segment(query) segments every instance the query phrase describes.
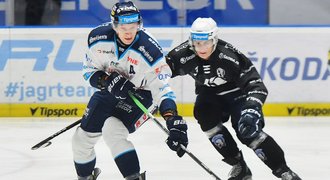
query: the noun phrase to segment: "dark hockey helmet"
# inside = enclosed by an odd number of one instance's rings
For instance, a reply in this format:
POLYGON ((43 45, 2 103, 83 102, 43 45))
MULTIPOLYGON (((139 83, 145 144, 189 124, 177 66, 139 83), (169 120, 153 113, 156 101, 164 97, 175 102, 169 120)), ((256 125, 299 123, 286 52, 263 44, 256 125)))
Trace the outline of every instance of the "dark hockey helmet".
POLYGON ((115 4, 112 8, 111 13, 111 21, 114 26, 118 25, 119 24, 126 24, 138 22, 140 25, 141 28, 142 24, 142 18, 139 10, 135 5, 133 2, 129 1, 127 2, 119 2, 115 4))

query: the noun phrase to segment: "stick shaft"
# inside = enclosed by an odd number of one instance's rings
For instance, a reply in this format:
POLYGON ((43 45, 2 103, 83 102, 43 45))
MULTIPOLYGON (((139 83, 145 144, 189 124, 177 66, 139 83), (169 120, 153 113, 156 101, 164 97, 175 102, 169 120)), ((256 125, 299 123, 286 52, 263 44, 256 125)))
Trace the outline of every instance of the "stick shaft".
MULTIPOLYGON (((129 92, 129 95, 139 108, 150 118, 168 135, 169 135, 169 130, 160 123, 147 109, 133 94, 134 93, 129 92)), ((212 171, 200 160, 184 146, 182 144, 181 147, 190 157, 206 171, 211 175, 217 179, 215 180, 222 180, 212 171)))
POLYGON ((82 119, 80 119, 78 120, 64 128, 57 132, 45 139, 40 142, 39 143, 35 145, 31 148, 32 150, 40 148, 41 146, 48 142, 52 139, 68 130, 77 125, 80 124, 82 119))

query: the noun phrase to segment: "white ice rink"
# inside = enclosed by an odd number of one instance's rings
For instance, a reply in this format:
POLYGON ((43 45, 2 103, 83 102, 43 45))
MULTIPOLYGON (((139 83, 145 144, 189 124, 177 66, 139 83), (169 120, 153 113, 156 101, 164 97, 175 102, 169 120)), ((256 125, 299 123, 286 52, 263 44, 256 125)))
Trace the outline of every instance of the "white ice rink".
MULTIPOLYGON (((72 129, 56 137, 52 140, 53 144, 48 147, 36 150, 31 150, 32 146, 77 120, 76 118, 66 119, 22 119, 2 118, 0 121, 0 180, 71 180, 76 179, 76 176, 72 160, 71 143, 71 137, 74 131, 72 129)), ((305 180, 330 180, 330 117, 316 118, 305 118, 301 117, 291 118, 273 118, 267 117, 265 131, 273 137, 278 142, 285 152, 286 159, 290 167, 300 175, 305 180)), ((135 133, 129 136, 135 145, 140 159, 141 170, 147 170, 147 180, 211 180, 215 179, 190 158, 187 154, 181 159, 176 156, 174 152, 170 151, 164 142, 166 138, 165 134, 151 121, 145 124, 135 133)), ((220 160, 223 158, 215 151, 204 134, 200 130, 198 124, 191 118, 187 118, 189 126, 188 130, 190 143, 188 149, 210 168, 214 172, 222 179, 227 179, 227 175, 230 169, 230 167, 220 160)), ((118 180, 123 179, 118 171, 107 147, 102 138, 96 147, 97 159, 97 167, 101 168, 102 172, 98 179, 103 180, 118 180)), ((271 173, 271 172, 256 156, 253 151, 238 143, 243 152, 248 164, 252 171, 254 180, 273 180, 277 179, 271 173)), ((226 125, 232 132, 229 122, 226 125)))

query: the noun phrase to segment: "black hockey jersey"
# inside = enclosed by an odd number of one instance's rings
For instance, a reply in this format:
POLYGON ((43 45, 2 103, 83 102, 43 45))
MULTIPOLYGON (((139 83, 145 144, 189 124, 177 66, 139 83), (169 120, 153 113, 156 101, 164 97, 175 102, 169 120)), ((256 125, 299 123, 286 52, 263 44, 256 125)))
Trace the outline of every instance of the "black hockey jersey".
POLYGON ((244 98, 245 96, 248 104, 255 105, 257 102, 261 107, 266 99, 268 92, 258 72, 250 60, 238 50, 230 44, 222 40, 218 40, 217 46, 208 60, 204 60, 197 56, 187 41, 178 46, 169 52, 166 57, 166 60, 172 71, 172 77, 184 75, 189 75, 195 79, 196 95, 203 92, 210 93, 214 93, 218 95, 224 95, 233 92, 240 92, 244 98))

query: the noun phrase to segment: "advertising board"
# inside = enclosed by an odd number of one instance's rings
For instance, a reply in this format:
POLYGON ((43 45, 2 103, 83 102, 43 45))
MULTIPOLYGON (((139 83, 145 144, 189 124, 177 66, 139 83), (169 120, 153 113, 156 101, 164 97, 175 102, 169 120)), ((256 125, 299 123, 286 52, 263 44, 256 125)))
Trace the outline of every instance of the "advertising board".
MULTIPOLYGON (((95 90, 83 80, 81 70, 87 44, 87 35, 91 28, 5 28, 0 31, 0 116, 72 116, 81 115, 88 100, 95 90)), ((245 28, 220 28, 220 38, 231 43, 252 60, 264 81, 269 91, 269 95, 265 107, 265 115, 290 115, 313 116, 317 115, 330 116, 330 99, 328 95, 330 84, 330 74, 327 64, 328 53, 330 46, 330 28, 255 28, 247 27, 245 28)), ((193 102, 195 98, 193 79, 187 76, 175 78, 171 82, 176 93, 180 109, 186 113, 185 115, 191 115, 193 102)), ((187 39, 189 28, 147 28, 157 38, 165 53, 187 39)))
MULTIPOLYGON (((184 0, 180 1, 174 0, 135 0, 134 2, 141 12, 143 19, 145 25, 150 26, 160 25, 164 26, 187 25, 191 25, 194 20, 198 17, 214 17, 215 20, 222 24, 228 24, 232 25, 237 24, 254 24, 264 25, 268 24, 268 0, 249 0, 241 1, 219 0, 215 1, 211 0, 184 0)), ((100 0, 89 1, 87 0, 64 0, 61 15, 60 25, 81 25, 92 24, 97 25, 103 22, 109 21, 110 10, 113 4, 118 1, 100 0)))

